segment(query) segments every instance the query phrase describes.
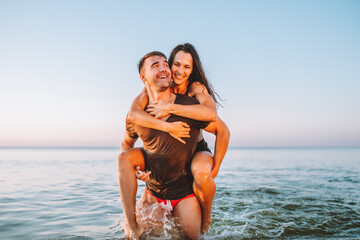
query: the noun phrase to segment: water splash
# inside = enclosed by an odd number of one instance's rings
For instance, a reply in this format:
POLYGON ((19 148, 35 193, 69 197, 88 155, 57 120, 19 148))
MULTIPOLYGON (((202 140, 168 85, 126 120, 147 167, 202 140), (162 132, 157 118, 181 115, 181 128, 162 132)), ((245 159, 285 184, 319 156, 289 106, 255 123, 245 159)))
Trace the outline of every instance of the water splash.
MULTIPOLYGON (((182 239, 183 233, 179 224, 176 218, 172 214, 172 210, 171 206, 165 205, 164 203, 148 204, 142 204, 138 203, 136 207, 136 216, 138 224, 144 225, 145 231, 143 235, 142 235, 141 239, 152 240, 161 240, 178 239, 182 239)), ((110 228, 116 233, 119 234, 119 230, 124 232, 127 227, 127 224, 123 215, 119 218, 121 219, 116 225, 110 228)))
POLYGON ((158 240, 173 239, 181 239, 181 232, 178 224, 176 218, 173 217, 171 211, 172 211, 172 207, 163 203, 159 203, 155 204, 137 204, 137 210, 136 214, 139 223, 145 226, 145 232, 142 239, 154 239, 158 240))

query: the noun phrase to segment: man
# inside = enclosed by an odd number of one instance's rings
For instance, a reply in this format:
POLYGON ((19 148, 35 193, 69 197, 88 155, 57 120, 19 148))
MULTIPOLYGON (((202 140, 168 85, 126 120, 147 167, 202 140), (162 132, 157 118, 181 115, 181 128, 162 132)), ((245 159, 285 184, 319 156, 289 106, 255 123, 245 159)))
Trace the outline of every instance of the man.
MULTIPOLYGON (((144 231, 143 227, 136 222, 135 207, 136 201, 137 181, 133 170, 135 166, 139 166, 141 170, 151 170, 150 180, 146 184, 146 190, 142 197, 148 204, 152 204, 164 201, 169 203, 173 208, 173 215, 179 218, 187 237, 197 240, 200 236, 201 216, 201 211, 199 203, 193 194, 191 173, 190 166, 192 157, 195 150, 199 132, 201 128, 214 133, 219 129, 219 123, 215 122, 208 125, 208 123, 181 117, 174 115, 170 115, 161 120, 170 122, 181 121, 187 123, 190 127, 189 138, 186 139, 186 144, 181 143, 164 132, 139 126, 127 121, 127 130, 122 145, 122 149, 123 153, 119 155, 118 163, 119 171, 119 184, 120 194, 125 216, 128 226, 127 237, 139 238, 144 231), (139 135, 143 141, 144 145, 144 149, 132 149, 139 135)), ((188 97, 184 95, 176 95, 172 93, 169 87, 169 83, 171 74, 165 55, 159 52, 151 52, 143 57, 140 61, 139 66, 140 78, 148 87, 148 91, 152 93, 152 100, 159 100, 181 104, 197 104, 196 99, 188 97)))

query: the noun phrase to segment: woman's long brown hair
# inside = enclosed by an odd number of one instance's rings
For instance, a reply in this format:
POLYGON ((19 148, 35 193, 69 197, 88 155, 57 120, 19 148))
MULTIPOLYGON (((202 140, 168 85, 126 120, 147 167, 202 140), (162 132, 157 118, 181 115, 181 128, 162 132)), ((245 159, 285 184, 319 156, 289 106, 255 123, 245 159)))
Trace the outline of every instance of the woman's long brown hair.
POLYGON ((221 99, 217 93, 214 90, 210 82, 208 81, 203 69, 200 59, 200 58, 195 48, 192 44, 188 43, 184 43, 186 44, 180 44, 175 47, 172 51, 169 57, 168 62, 171 69, 176 53, 180 51, 191 54, 193 61, 193 69, 191 74, 189 77, 188 82, 189 80, 188 89, 192 83, 197 82, 203 84, 206 88, 208 92, 215 102, 217 104, 221 106, 222 105, 218 102, 217 97, 221 99))

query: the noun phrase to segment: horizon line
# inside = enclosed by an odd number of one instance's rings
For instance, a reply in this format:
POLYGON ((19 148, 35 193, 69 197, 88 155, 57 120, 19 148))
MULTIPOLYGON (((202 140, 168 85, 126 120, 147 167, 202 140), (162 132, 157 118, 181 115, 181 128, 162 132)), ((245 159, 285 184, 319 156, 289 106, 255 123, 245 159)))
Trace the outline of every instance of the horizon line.
MULTIPOLYGON (((0 146, 0 149, 24 149, 29 148, 27 149, 33 148, 33 149, 37 148, 60 149, 112 149, 120 149, 120 146, 0 146)), ((360 144, 359 146, 340 146, 330 145, 328 146, 325 145, 321 146, 229 146, 228 149, 249 149, 253 148, 255 149, 259 149, 263 148, 263 149, 290 148, 360 148, 360 144)), ((214 146, 210 146, 210 148, 214 148, 214 146)))

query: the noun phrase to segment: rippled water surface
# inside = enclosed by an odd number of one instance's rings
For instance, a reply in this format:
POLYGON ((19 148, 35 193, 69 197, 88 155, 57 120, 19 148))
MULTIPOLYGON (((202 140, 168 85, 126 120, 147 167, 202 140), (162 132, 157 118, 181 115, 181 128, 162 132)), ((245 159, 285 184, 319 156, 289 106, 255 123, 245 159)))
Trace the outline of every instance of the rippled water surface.
MULTIPOLYGON (((318 239, 360 239, 360 148, 295 148, 293 149, 230 149, 226 156, 218 177, 216 178, 217 190, 213 208, 213 223, 205 239, 251 239, 255 238, 318 239)), ((0 152, 0 239, 123 239, 122 224, 122 209, 118 193, 116 159, 119 149, 36 149, 2 148, 0 152)), ((171 239, 166 231, 163 236, 147 236, 151 239, 171 239)), ((138 198, 144 189, 144 185, 140 183, 138 198)))

